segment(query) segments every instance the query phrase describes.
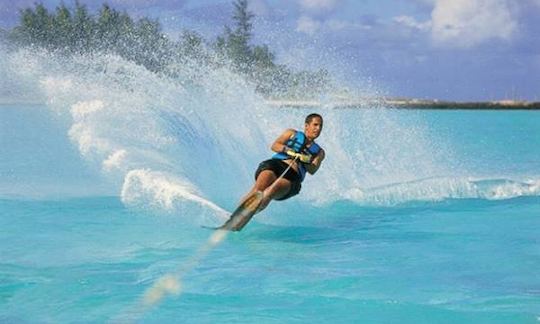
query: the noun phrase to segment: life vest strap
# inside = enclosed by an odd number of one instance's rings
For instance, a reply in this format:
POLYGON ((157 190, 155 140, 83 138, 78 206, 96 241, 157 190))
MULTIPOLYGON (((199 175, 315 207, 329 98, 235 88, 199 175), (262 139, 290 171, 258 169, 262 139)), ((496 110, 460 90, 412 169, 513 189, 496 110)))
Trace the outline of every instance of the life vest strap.
MULTIPOLYGON (((300 131, 295 131, 295 134, 287 141, 286 145, 297 153, 306 154, 310 154, 314 156, 320 152, 321 148, 317 143, 313 142, 311 146, 307 149, 307 141, 306 137, 304 133, 300 131)), ((305 176, 306 170, 304 163, 300 162, 298 165, 298 172, 302 180, 303 180, 305 176)), ((290 159, 290 157, 284 152, 273 154, 272 158, 282 160, 290 159)))

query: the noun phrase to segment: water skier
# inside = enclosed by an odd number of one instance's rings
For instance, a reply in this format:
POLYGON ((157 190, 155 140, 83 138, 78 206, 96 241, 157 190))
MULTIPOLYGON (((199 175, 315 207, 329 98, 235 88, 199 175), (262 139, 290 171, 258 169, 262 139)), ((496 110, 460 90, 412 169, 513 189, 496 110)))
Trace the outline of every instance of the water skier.
POLYGON ((241 204, 226 223, 218 228, 237 231, 241 230, 253 215, 265 209, 272 200, 285 200, 298 194, 301 189, 301 184, 305 177, 306 172, 312 175, 316 173, 325 157, 325 152, 315 141, 319 136, 323 127, 323 117, 318 114, 310 114, 305 119, 304 130, 300 131, 292 129, 285 130, 274 142, 271 146, 271 151, 277 152, 271 158, 260 163, 255 173, 255 184, 242 200, 241 204))

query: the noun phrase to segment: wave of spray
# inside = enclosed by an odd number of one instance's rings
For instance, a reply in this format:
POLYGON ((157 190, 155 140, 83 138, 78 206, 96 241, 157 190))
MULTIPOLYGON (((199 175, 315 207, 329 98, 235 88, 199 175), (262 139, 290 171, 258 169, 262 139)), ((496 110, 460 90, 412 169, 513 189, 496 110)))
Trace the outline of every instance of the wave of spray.
MULTIPOLYGON (((156 74, 114 55, 76 56, 67 59, 43 51, 19 50, 4 58, 21 80, 28 80, 51 109, 71 120, 69 135, 85 159, 96 164, 117 183, 123 201, 130 205, 148 204, 172 211, 182 205, 189 206, 185 210, 205 208, 222 215, 221 205, 231 208, 252 184, 254 170, 258 162, 270 156, 269 145, 286 127, 302 129, 304 116, 313 110, 273 108, 267 105, 251 84, 226 68, 206 67, 187 62, 170 68, 180 72, 174 78, 156 74)), ((325 202, 348 198, 346 193, 351 190, 442 175, 446 173, 442 147, 434 146, 419 118, 403 116, 387 109, 339 110, 330 104, 319 109, 325 118, 325 126, 319 141, 327 152, 327 159, 317 175, 306 180, 303 192, 297 199, 325 202)))
POLYGON ((481 179, 459 178, 431 178, 371 188, 362 190, 354 189, 347 192, 345 196, 350 200, 355 201, 360 201, 364 204, 379 206, 384 206, 395 205, 415 201, 441 201, 447 199, 472 199, 501 200, 527 196, 536 196, 540 195, 540 180, 534 180, 518 181, 507 179, 481 179))
MULTIPOLYGON (((264 121, 262 100, 248 88, 245 82, 226 70, 220 71, 208 70, 203 78, 197 74, 198 84, 183 82, 154 74, 141 67, 112 55, 96 56, 82 56, 66 59, 45 52, 23 51, 10 55, 8 64, 22 79, 35 80, 35 91, 46 98, 47 105, 61 115, 72 120, 68 135, 78 148, 82 156, 100 166, 103 172, 119 182, 123 201, 129 204, 136 202, 136 197, 161 197, 163 192, 173 188, 174 196, 218 210, 217 206, 209 198, 222 196, 223 188, 219 183, 229 184, 253 167, 244 161, 255 161, 254 153, 262 152, 272 128, 258 127, 254 120, 264 121)), ((160 204, 165 209, 171 208, 171 202, 160 204)), ((221 199, 234 199, 230 196, 221 199)), ((161 200, 155 199, 158 206, 161 200)), ((246 176, 243 182, 248 183, 246 176)))
MULTIPOLYGON (((2 86, 4 93, 21 95, 24 89, 30 98, 43 100, 52 109, 70 121, 69 136, 84 158, 98 166, 117 186, 119 194, 126 205, 161 209, 181 215, 181 219, 198 224, 219 223, 226 213, 223 208, 231 209, 252 184, 254 170, 260 161, 271 156, 268 146, 287 127, 302 128, 304 116, 313 109, 284 109, 269 106, 249 82, 226 68, 205 67, 190 61, 169 67, 177 72, 175 78, 156 74, 114 55, 75 56, 68 59, 42 51, 20 50, 15 52, 0 51, 0 69, 8 76, 2 86)), ((467 172, 460 167, 460 176, 456 178, 452 148, 441 139, 433 135, 414 111, 399 111, 377 107, 364 107, 360 109, 337 109, 329 102, 317 110, 325 117, 324 129, 319 141, 327 153, 327 158, 316 176, 306 178, 301 194, 294 199, 322 203, 345 199, 364 204, 386 205, 416 200, 435 200, 451 198, 473 198, 512 197, 536 192, 524 180, 507 180, 526 184, 523 191, 520 185, 494 185, 488 188, 466 178, 467 172), (495 195, 489 193, 502 186, 504 193, 495 195)))
MULTIPOLYGON (((171 68, 182 72, 175 78, 158 75, 114 55, 88 56, 82 55, 67 59, 45 52, 22 50, 2 57, 5 65, 28 87, 35 86, 35 96, 45 98, 48 106, 71 120, 69 135, 87 161, 92 161, 117 182, 122 200, 129 205, 157 207, 175 212, 197 215, 204 209, 210 214, 224 215, 224 210, 217 206, 225 206, 230 209, 251 184, 254 169, 259 161, 270 156, 269 143, 286 127, 301 128, 304 116, 312 110, 292 109, 287 110, 269 107, 248 82, 225 68, 194 66, 188 62, 171 68)), ((330 103, 319 109, 325 118, 325 127, 319 141, 328 153, 326 161, 316 176, 307 178, 301 195, 295 198, 325 203, 341 199, 352 199, 360 203, 379 203, 384 205, 409 199, 431 199, 430 195, 416 194, 423 191, 441 190, 439 197, 454 197, 453 184, 446 187, 445 183, 461 181, 451 177, 452 170, 448 163, 454 159, 450 148, 439 139, 435 140, 413 111, 400 112, 379 107, 371 109, 336 109, 330 103), (401 188, 384 195, 374 194, 387 187, 401 188), (432 182, 420 179, 451 179, 432 182)), ((196 217, 199 223, 208 222, 208 217, 196 217)))

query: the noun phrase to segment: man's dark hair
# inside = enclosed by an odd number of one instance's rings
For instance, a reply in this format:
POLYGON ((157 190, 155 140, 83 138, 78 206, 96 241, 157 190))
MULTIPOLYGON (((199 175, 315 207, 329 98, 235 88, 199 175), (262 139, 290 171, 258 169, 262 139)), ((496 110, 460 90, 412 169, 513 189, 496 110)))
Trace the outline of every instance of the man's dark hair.
POLYGON ((312 113, 308 115, 305 119, 305 123, 307 124, 311 123, 311 121, 315 118, 320 118, 322 124, 323 120, 322 116, 316 113, 312 113))

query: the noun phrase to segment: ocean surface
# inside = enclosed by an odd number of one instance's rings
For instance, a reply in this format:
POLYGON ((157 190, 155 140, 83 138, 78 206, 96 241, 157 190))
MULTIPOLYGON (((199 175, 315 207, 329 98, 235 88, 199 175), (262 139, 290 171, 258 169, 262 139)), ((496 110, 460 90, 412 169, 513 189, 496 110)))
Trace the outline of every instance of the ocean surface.
POLYGON ((156 75, 113 56, 96 58, 83 57, 66 62, 43 52, 0 52, 0 72, 7 76, 0 85, 6 103, 0 105, 0 323, 174 323, 539 323, 540 310, 540 111, 398 110, 381 107, 336 110, 330 103, 315 109, 281 109, 268 106, 252 87, 226 70, 187 70, 175 80, 156 75), (269 144, 286 128, 302 128, 304 115, 316 111, 325 117, 324 129, 318 141, 328 155, 318 173, 305 179, 301 194, 289 200, 273 203, 241 232, 224 235, 200 227, 221 224, 252 184, 257 163, 271 155, 269 144))

